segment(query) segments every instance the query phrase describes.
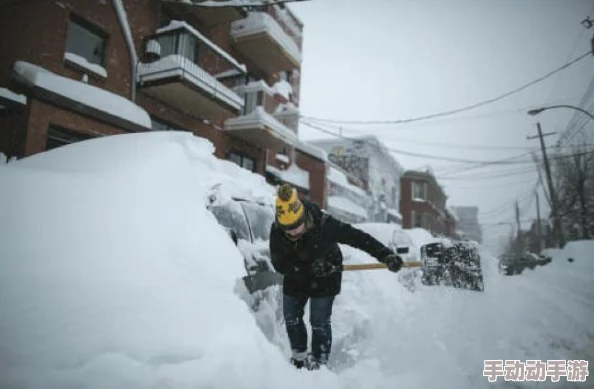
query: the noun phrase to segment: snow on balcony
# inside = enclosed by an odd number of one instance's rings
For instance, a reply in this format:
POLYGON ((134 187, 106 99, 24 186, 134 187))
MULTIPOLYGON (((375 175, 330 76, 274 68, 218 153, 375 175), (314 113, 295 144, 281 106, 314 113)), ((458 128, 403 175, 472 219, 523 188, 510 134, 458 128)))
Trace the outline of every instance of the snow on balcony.
POLYGON ((310 188, 309 183, 309 172, 299 167, 294 163, 285 170, 281 170, 273 166, 268 165, 266 168, 267 172, 279 178, 283 181, 307 190, 310 188))
POLYGON ((121 96, 91 85, 65 77, 58 75, 43 68, 24 61, 17 61, 14 66, 13 70, 15 74, 21 81, 30 86, 36 87, 85 105, 110 115, 118 117, 130 122, 149 129, 151 128, 151 121, 149 115, 140 107, 129 100, 121 96))
POLYGON ((368 214, 366 210, 345 197, 339 196, 329 196, 327 199, 327 204, 328 208, 332 208, 338 210, 336 211, 343 212, 360 217, 364 219, 368 219, 368 214))
POLYGON ((276 3, 273 7, 275 14, 280 21, 289 29, 294 36, 300 38, 302 35, 302 29, 299 25, 294 14, 286 7, 286 5, 284 9, 279 6, 276 3))
POLYGON ((231 64, 236 68, 242 70, 244 74, 247 72, 246 65, 240 64, 230 55, 190 25, 183 21, 173 20, 168 25, 157 30, 157 34, 172 31, 183 29, 190 33, 201 41, 211 49, 224 58, 231 64))
POLYGON ((246 115, 229 119, 225 121, 225 129, 231 131, 235 131, 256 129, 260 129, 264 130, 268 128, 275 132, 275 134, 285 142, 296 147, 296 146, 299 141, 297 135, 269 114, 261 107, 257 106, 252 112, 246 115))
POLYGON ((72 63, 90 72, 95 75, 103 78, 107 78, 107 72, 105 68, 99 65, 88 62, 87 59, 76 54, 75 53, 65 52, 64 56, 64 60, 72 63))
POLYGON ((325 150, 316 146, 304 142, 300 142, 294 145, 295 149, 299 150, 304 153, 312 156, 322 161, 328 161, 328 156, 325 150))
POLYGON ((287 100, 290 100, 290 95, 293 94, 293 89, 291 85, 291 84, 284 80, 282 80, 275 83, 272 87, 273 92, 274 90, 274 94, 277 94, 281 96, 287 100))
POLYGON ((223 101, 232 107, 239 110, 243 108, 244 100, 229 88, 220 82, 213 76, 190 60, 180 55, 173 54, 165 57, 157 61, 150 63, 140 63, 138 69, 138 75, 141 83, 151 81, 168 78, 174 76, 179 76, 197 86, 213 96, 223 101))
POLYGON ((301 63, 302 59, 301 51, 295 41, 286 33, 284 31, 277 21, 269 14, 262 12, 250 12, 246 18, 236 21, 231 24, 231 36, 235 39, 260 33, 266 33, 271 36, 274 40, 280 44, 283 48, 296 62, 301 63))
POLYGON ((288 156, 284 154, 277 153, 275 157, 276 160, 280 162, 288 165, 290 162, 290 160, 288 156))

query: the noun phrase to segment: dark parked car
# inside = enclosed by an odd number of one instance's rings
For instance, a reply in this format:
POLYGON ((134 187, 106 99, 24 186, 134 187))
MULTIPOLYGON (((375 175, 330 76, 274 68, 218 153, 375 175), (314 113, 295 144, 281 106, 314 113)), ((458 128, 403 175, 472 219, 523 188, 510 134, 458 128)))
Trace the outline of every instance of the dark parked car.
POLYGON ((507 275, 521 274, 526 268, 533 270, 538 266, 543 266, 551 262, 551 258, 542 255, 538 255, 530 252, 525 252, 520 254, 514 253, 508 253, 500 256, 498 265, 500 273, 507 275))
POLYGON ((270 286, 282 284, 282 275, 275 272, 271 264, 268 244, 271 225, 274 221, 274 210, 271 205, 233 196, 220 202, 214 189, 209 199, 210 204, 207 206, 219 223, 228 233, 230 237, 238 247, 244 258, 244 265, 247 273, 244 279, 245 284, 250 293, 265 289, 270 286))

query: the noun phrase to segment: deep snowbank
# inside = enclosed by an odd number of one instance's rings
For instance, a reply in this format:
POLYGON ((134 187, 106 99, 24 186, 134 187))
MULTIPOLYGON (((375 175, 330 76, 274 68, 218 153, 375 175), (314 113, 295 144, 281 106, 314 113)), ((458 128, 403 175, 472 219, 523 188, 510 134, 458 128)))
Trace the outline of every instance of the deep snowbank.
POLYGON ((117 136, 75 144, 0 167, 0 217, 4 222, 0 230, 0 387, 53 388, 79 387, 92 388, 240 387, 271 388, 301 386, 279 351, 264 338, 248 308, 233 292, 237 280, 244 272, 241 255, 204 206, 203 200, 212 182, 233 178, 249 186, 251 174, 236 169, 231 177, 224 172, 231 167, 213 158, 211 144, 185 133, 151 133, 117 136))

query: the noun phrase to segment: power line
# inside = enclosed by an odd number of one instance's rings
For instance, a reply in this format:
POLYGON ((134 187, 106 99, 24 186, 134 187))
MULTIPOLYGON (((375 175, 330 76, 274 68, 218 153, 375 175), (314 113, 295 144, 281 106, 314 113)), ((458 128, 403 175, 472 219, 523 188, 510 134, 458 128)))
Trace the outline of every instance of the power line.
POLYGON ((532 86, 545 80, 555 74, 563 70, 580 61, 590 55, 593 51, 588 51, 575 59, 544 75, 530 82, 512 90, 490 99, 485 100, 465 107, 449 110, 427 115, 407 119, 374 121, 375 120, 340 120, 317 118, 300 115, 300 118, 305 119, 314 120, 319 122, 353 124, 402 124, 414 122, 452 115, 458 113, 471 110, 483 106, 493 103, 520 92, 532 86))
MULTIPOLYGON (((385 149, 393 152, 399 154, 416 157, 454 162, 476 164, 492 165, 503 164, 509 164, 528 163, 524 161, 520 162, 514 162, 503 160, 486 161, 465 159, 441 156, 437 156, 429 154, 425 154, 407 151, 388 147, 385 147, 385 149)), ((311 128, 344 140, 348 140, 352 142, 359 142, 371 145, 375 147, 376 145, 363 139, 352 138, 337 134, 319 126, 306 122, 302 123, 311 128)))

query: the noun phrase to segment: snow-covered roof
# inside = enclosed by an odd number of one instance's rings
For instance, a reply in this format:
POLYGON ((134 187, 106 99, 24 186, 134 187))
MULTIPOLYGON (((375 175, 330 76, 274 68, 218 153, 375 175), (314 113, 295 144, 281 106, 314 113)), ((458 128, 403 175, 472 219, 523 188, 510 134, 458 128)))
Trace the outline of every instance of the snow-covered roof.
POLYGON ((246 18, 232 22, 231 27, 231 34, 234 39, 263 32, 268 34, 282 46, 283 48, 296 62, 301 63, 302 59, 301 51, 295 41, 286 33, 275 19, 270 15, 264 12, 250 12, 246 18))
POLYGON ((281 170, 273 166, 269 165, 266 166, 266 171, 276 176, 282 180, 286 182, 307 190, 310 188, 309 183, 309 172, 297 166, 296 163, 292 163, 286 170, 281 170))
POLYGON ((232 90, 218 80, 213 76, 190 60, 180 55, 168 55, 154 62, 148 63, 140 63, 138 67, 138 74, 140 82, 144 82, 166 78, 173 76, 179 76, 185 79, 235 108, 240 109, 244 106, 245 100, 232 90))
POLYGON ((366 210, 360 206, 356 204, 347 198, 340 196, 328 196, 327 200, 327 204, 328 208, 333 208, 338 210, 344 212, 367 219, 369 216, 366 210))
POLYGON ((328 174, 328 180, 349 190, 356 193, 361 196, 367 196, 367 193, 361 188, 354 185, 349 182, 347 177, 345 173, 344 173, 334 166, 330 165, 327 170, 328 174))
POLYGON ((24 95, 19 94, 15 93, 9 89, 8 88, 0 87, 0 100, 4 99, 17 104, 26 105, 27 103, 27 97, 24 95))
POLYGON ((119 117, 125 120, 146 128, 151 128, 151 121, 147 112, 131 101, 121 96, 91 85, 65 77, 56 74, 36 65, 22 61, 17 61, 14 65, 13 70, 17 77, 22 82, 67 98, 73 101, 78 102, 102 112, 119 117))
POLYGON ((74 53, 66 52, 64 54, 64 59, 73 63, 87 70, 95 75, 105 78, 107 77, 107 72, 105 68, 97 64, 90 63, 87 59, 74 53))
POLYGON ((190 25, 183 21, 173 20, 166 26, 158 29, 156 33, 160 33, 180 29, 185 29, 196 37, 204 43, 210 48, 224 58, 230 63, 238 69, 245 73, 247 72, 246 66, 237 62, 233 57, 194 28, 190 25))
POLYGON ((388 208, 387 211, 388 214, 397 218, 401 220, 402 220, 402 216, 400 212, 394 208, 388 208))

